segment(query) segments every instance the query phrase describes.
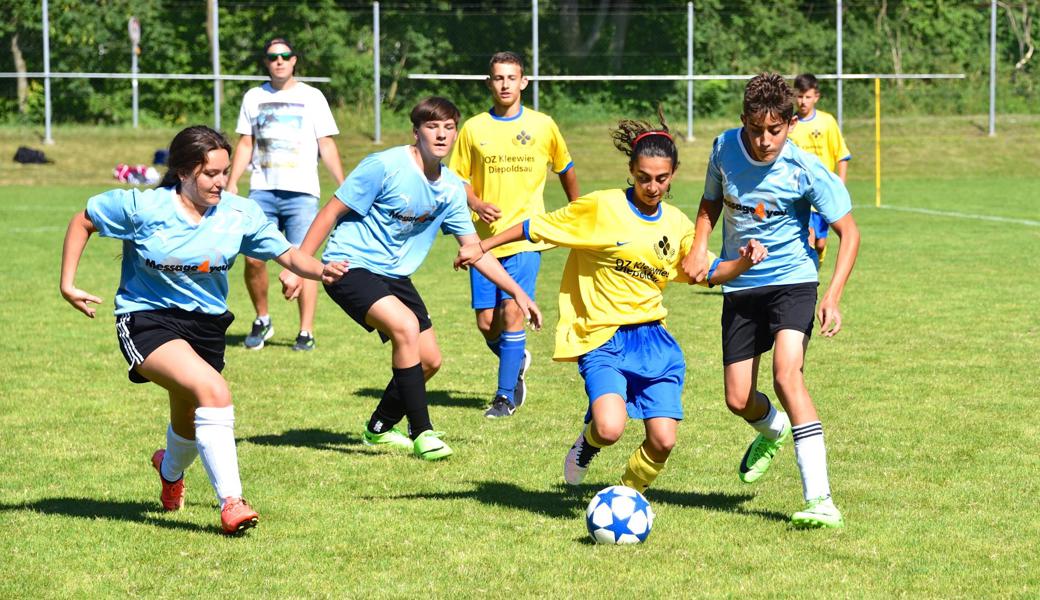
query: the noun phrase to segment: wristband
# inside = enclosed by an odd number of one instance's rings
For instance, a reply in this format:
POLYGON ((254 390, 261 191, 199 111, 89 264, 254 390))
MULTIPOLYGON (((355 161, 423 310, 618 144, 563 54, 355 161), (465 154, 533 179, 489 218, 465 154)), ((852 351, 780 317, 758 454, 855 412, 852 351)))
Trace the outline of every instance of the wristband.
POLYGON ((721 264, 722 260, 721 258, 716 258, 709 269, 707 276, 705 281, 708 283, 709 287, 714 287, 710 280, 714 275, 719 264, 721 264))

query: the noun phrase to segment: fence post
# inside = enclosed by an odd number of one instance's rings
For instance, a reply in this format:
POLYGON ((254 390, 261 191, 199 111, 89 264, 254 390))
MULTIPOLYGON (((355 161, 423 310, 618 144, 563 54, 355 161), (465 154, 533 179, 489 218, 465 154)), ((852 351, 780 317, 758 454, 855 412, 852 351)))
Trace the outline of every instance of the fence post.
POLYGON ((377 1, 373 3, 373 65, 374 87, 374 143, 381 143, 381 102, 380 79, 380 3, 377 1))
POLYGON ((843 129, 843 81, 842 77, 843 71, 843 51, 842 0, 837 0, 836 19, 836 47, 837 101, 837 120, 839 129, 843 129))
POLYGON ((211 18, 212 29, 211 52, 211 56, 213 75, 214 130, 220 131, 221 127, 221 116, 220 79, 221 75, 220 68, 219 34, 218 0, 210 0, 209 5, 212 13, 211 18))
POLYGON ((49 41, 49 33, 48 0, 42 0, 42 18, 43 40, 44 77, 45 89, 45 129, 44 144, 54 144, 52 136, 51 125, 52 110, 51 105, 51 89, 50 66, 49 41))
POLYGON ((132 120, 133 128, 138 128, 139 122, 139 84, 137 76, 138 72, 138 56, 140 37, 140 21, 135 17, 131 16, 128 22, 128 30, 131 43, 131 62, 132 84, 132 120))
POLYGON ((995 125, 995 117, 996 109, 995 105, 996 97, 996 34, 997 12, 997 4, 996 0, 991 0, 990 39, 990 71, 989 94, 989 136, 995 136, 996 132, 995 125))
POLYGON ((686 141, 690 142, 694 141, 693 126, 694 117, 693 108, 694 83, 692 77, 694 73, 694 10, 693 1, 687 3, 687 23, 688 27, 687 42, 687 52, 688 74, 691 78, 688 80, 687 91, 687 130, 686 141))
POLYGON ((533 103, 535 111, 539 109, 539 83, 538 79, 539 73, 539 40, 538 17, 538 0, 532 0, 532 36, 533 70, 534 81, 533 82, 533 103))

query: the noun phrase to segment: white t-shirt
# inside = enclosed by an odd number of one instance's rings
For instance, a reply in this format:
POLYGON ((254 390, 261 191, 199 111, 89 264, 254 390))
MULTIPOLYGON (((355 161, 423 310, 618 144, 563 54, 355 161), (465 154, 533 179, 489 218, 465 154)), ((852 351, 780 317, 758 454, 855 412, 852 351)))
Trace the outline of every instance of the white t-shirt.
POLYGON ((317 167, 319 138, 335 135, 339 133, 325 97, 319 90, 302 82, 297 82, 289 89, 275 90, 269 82, 249 90, 243 98, 236 130, 239 135, 252 135, 254 139, 251 165, 252 171, 250 189, 294 191, 320 197, 317 167))

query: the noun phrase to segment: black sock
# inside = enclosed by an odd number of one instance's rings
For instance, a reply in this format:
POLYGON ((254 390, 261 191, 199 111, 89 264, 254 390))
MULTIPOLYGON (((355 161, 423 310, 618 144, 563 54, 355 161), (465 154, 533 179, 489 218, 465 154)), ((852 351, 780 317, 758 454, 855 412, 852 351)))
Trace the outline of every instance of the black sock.
POLYGON ((392 377, 387 386, 380 401, 370 419, 368 425, 368 430, 373 433, 382 433, 389 430, 403 419, 405 414, 405 408, 396 387, 396 379, 392 377))
POLYGON ((432 429, 428 408, 425 385, 425 378, 420 362, 413 366, 401 369, 395 368, 393 370, 399 396, 409 423, 409 435, 414 439, 423 432, 432 429))

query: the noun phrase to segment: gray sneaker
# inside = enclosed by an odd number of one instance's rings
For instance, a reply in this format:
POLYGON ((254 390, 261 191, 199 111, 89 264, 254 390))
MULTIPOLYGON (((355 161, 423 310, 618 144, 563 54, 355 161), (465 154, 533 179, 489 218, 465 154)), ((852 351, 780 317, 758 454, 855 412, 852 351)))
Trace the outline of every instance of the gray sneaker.
POLYGON ((244 345, 247 349, 258 350, 263 348, 265 342, 274 335, 273 322, 269 321, 266 325, 258 318, 252 323, 252 327, 249 335, 247 335, 244 341, 244 345))
POLYGON ((491 405, 484 414, 485 417, 494 419, 495 418, 511 417, 515 412, 516 408, 512 402, 505 396, 496 396, 491 405))
POLYGON ((310 351, 315 349, 315 341, 313 335, 307 334, 300 331, 291 350, 298 351, 310 351))

